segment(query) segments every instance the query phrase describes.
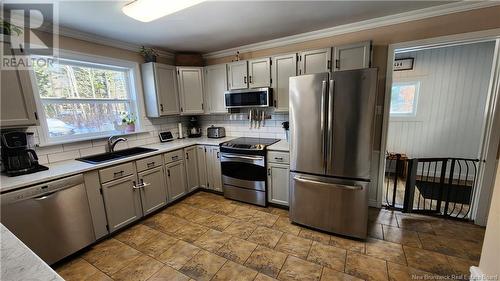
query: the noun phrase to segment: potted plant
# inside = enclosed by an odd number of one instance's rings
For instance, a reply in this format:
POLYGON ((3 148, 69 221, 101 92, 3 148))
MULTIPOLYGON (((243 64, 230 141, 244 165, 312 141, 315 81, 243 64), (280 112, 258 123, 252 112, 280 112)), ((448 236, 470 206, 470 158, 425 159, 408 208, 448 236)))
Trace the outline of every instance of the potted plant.
POLYGON ((22 31, 21 27, 11 24, 8 22, 2 19, 0 22, 0 26, 1 32, 0 34, 9 35, 16 33, 17 36, 21 35, 22 31))
POLYGON ((135 123, 137 119, 134 113, 122 112, 121 114, 122 120, 122 124, 125 125, 125 132, 135 132, 135 123))
POLYGON ((157 59, 158 54, 154 49, 150 48, 145 48, 147 47, 142 46, 139 53, 143 56, 146 63, 151 62, 156 62, 156 57, 157 59))

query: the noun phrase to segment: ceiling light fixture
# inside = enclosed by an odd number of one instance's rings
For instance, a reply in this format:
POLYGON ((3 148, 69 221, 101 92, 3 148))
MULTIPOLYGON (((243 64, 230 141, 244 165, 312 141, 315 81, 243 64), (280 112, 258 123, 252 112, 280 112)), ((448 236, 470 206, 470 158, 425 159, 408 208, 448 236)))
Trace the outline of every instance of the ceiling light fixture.
POLYGON ((140 21, 145 22, 149 22, 159 18, 179 11, 198 4, 206 0, 136 0, 124 6, 122 10, 126 15, 140 21))

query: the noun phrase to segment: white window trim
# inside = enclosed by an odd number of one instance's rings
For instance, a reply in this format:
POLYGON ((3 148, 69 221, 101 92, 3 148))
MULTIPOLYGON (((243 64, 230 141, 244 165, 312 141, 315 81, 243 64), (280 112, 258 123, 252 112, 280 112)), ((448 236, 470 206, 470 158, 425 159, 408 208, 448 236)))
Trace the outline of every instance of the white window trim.
MULTIPOLYGON (((137 118, 135 125, 135 131, 128 133, 122 133, 118 135, 133 135, 143 133, 143 125, 141 121, 143 115, 142 96, 142 84, 140 76, 140 66, 137 62, 100 56, 96 55, 60 49, 58 52, 59 57, 63 59, 87 62, 106 67, 110 65, 120 68, 128 69, 128 87, 131 97, 130 96, 131 105, 137 118)), ((46 117, 35 76, 34 70, 30 70, 29 73, 34 93, 36 106, 40 121, 40 125, 37 128, 39 139, 39 146, 49 146, 53 145, 106 138, 116 134, 117 133, 106 132, 90 134, 85 134, 84 136, 68 137, 52 140, 48 135, 48 129, 46 121, 46 117)))
POLYGON ((410 85, 417 84, 416 94, 414 98, 414 106, 415 108, 413 113, 391 113, 389 108, 390 121, 401 122, 418 122, 423 121, 422 119, 420 95, 420 92, 422 88, 422 80, 418 79, 405 78, 398 81, 394 81, 391 89, 391 98, 392 96, 392 88, 395 85, 410 85))

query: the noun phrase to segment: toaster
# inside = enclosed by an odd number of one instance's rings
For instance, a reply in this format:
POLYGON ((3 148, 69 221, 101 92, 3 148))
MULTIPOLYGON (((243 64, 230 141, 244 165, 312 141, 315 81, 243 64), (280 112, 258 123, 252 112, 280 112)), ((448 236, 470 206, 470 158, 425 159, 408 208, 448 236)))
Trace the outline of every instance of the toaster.
POLYGON ((211 127, 207 128, 207 137, 210 138, 222 138, 226 136, 225 128, 223 127, 216 127, 212 125, 211 127))

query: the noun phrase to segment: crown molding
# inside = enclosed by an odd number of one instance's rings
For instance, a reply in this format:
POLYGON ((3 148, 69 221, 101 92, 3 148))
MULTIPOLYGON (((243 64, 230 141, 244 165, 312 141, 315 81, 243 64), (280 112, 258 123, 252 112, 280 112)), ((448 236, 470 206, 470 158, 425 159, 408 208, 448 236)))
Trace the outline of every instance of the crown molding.
MULTIPOLYGON (((58 26, 58 34, 63 36, 95 43, 108 46, 126 50, 137 52, 139 52, 141 45, 134 44, 97 35, 80 31, 62 26, 58 26)), ((170 51, 163 50, 156 48, 154 48, 160 57, 162 57, 170 59, 174 59, 175 53, 170 51)))
POLYGON ((238 51, 242 53, 252 52, 260 50, 284 46, 319 39, 325 38, 348 33, 381 27, 418 20, 444 15, 472 10, 500 5, 498 1, 463 1, 411 11, 382 17, 362 21, 309 32, 299 34, 261 42, 241 46, 203 54, 203 58, 209 59, 225 57, 234 55, 238 51))

